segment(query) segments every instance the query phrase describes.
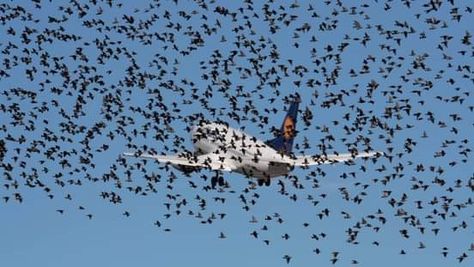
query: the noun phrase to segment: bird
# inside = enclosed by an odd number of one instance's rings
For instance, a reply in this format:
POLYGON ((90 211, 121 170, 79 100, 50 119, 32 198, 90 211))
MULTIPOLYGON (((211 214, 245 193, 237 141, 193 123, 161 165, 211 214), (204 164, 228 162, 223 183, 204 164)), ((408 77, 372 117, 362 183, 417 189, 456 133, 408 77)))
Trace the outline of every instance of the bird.
POLYGON ((222 232, 220 232, 219 237, 221 239, 225 239, 226 237, 224 233, 222 232))
MULTIPOLYGON (((387 230, 398 232, 402 238, 387 260, 400 260, 396 254, 406 255, 413 239, 429 234, 442 235, 468 245, 464 250, 453 251, 445 239, 429 241, 417 239, 419 253, 428 253, 433 246, 442 248, 439 257, 453 262, 466 262, 474 246, 464 233, 471 228, 469 210, 473 204, 474 176, 468 171, 472 165, 472 93, 467 84, 472 84, 472 6, 453 1, 401 1, 400 6, 389 1, 352 5, 339 1, 323 1, 319 3, 250 1, 232 4, 213 1, 188 2, 175 0, 168 3, 151 1, 133 7, 111 1, 98 1, 59 3, 34 0, 30 3, 1 3, 2 49, 0 108, 0 154, 2 211, 10 212, 12 205, 44 204, 62 217, 75 215, 66 206, 72 204, 93 223, 95 215, 109 221, 108 212, 91 214, 90 206, 105 201, 108 209, 119 209, 123 220, 141 220, 122 208, 138 199, 154 199, 158 214, 150 212, 150 226, 168 233, 167 239, 211 227, 236 219, 239 227, 253 226, 245 246, 265 245, 268 250, 285 249, 284 261, 289 265, 293 249, 291 240, 301 236, 309 243, 330 239, 326 256, 318 247, 300 253, 328 257, 332 265, 342 261, 344 242, 389 248, 387 230), (258 186, 263 181, 230 179, 232 175, 139 160, 132 161, 117 154, 118 150, 132 150, 138 153, 173 154, 184 151, 182 155, 192 162, 199 153, 187 139, 194 125, 215 120, 236 129, 253 131, 271 139, 286 134, 274 120, 297 95, 301 101, 298 119, 303 123, 294 137, 294 154, 320 154, 316 161, 342 150, 349 150, 354 157, 363 151, 384 150, 380 157, 360 162, 349 160, 344 166, 331 165, 299 170, 280 178, 267 188, 258 186), (98 192, 84 199, 83 194, 92 188, 98 192), (213 179, 222 181, 221 186, 212 187, 213 179), (279 236, 287 242, 280 243, 271 238, 279 236), (173 227, 178 220, 186 227, 173 227)), ((213 136, 217 143, 223 134, 214 131, 197 134, 193 142, 213 136)), ((240 140, 236 134, 230 145, 261 146, 254 140, 240 140)), ((350 264, 357 264, 371 258, 371 253, 361 253, 350 264)), ((281 253, 270 253, 262 255, 262 262, 281 253)), ((256 152, 252 162, 266 161, 256 152)), ((239 163, 245 157, 235 154, 233 159, 239 163)), ((217 239, 226 239, 224 232, 217 232, 217 239)), ((235 247, 234 239, 228 238, 226 242, 235 247)), ((218 150, 229 151, 229 147, 221 146, 218 150)))

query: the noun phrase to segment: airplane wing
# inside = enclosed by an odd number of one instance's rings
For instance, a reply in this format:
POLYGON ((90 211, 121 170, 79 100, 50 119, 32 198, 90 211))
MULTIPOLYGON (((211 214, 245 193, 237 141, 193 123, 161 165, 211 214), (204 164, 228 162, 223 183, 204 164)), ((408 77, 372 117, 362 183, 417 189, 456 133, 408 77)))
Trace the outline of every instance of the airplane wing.
POLYGON ((135 157, 154 160, 161 163, 168 163, 174 165, 179 165, 193 167, 203 168, 207 168, 213 170, 232 171, 236 167, 232 164, 231 164, 226 156, 215 154, 206 154, 195 157, 191 156, 171 155, 158 155, 142 153, 134 153, 126 152, 122 154, 125 156, 135 157))
POLYGON ((383 154, 380 152, 361 152, 357 153, 333 154, 327 155, 305 156, 298 156, 295 158, 289 158, 291 159, 286 158, 283 160, 287 163, 293 166, 307 166, 325 164, 330 164, 342 162, 346 162, 358 158, 367 158, 377 156, 383 154))

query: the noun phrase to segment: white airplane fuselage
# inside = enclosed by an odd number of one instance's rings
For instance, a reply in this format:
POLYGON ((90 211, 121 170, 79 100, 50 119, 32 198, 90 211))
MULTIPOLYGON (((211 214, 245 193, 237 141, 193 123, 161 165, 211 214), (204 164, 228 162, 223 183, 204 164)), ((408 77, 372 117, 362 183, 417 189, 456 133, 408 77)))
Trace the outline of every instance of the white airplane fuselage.
POLYGON ((293 168, 287 164, 278 163, 278 159, 282 158, 281 154, 255 137, 238 130, 219 123, 207 123, 192 128, 192 138, 196 156, 205 154, 216 157, 226 165, 234 166, 232 171, 243 174, 248 177, 254 177, 260 179, 267 179, 288 174, 293 168), (219 154, 228 156, 219 158, 219 154))

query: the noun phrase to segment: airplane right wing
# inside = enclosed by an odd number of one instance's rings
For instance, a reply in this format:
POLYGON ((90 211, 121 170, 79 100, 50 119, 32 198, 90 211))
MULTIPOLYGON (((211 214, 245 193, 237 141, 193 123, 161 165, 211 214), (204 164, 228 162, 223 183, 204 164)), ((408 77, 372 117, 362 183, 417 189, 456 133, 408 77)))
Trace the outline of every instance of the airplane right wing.
POLYGON ((236 167, 228 161, 226 157, 221 155, 207 154, 201 155, 196 157, 192 156, 170 155, 158 155, 142 153, 134 153, 126 152, 122 155, 127 156, 155 160, 161 163, 168 163, 174 165, 188 166, 190 167, 207 168, 213 170, 217 170, 232 171, 236 167))
POLYGON ((298 156, 295 158, 285 159, 285 162, 293 166, 307 166, 325 164, 330 164, 342 162, 346 162, 358 158, 367 158, 377 156, 383 154, 380 152, 363 152, 359 153, 355 153, 333 154, 327 155, 305 156, 298 156))

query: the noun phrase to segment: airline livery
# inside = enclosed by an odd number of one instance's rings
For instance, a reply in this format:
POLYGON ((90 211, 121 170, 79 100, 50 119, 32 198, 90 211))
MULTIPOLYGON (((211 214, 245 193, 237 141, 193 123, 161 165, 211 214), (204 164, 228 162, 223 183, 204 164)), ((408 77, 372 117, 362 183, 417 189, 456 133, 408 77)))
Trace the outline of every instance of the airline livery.
MULTIPOLYGON (((191 172, 202 168, 219 171, 232 171, 257 179, 259 185, 270 185, 271 179, 275 177, 287 175, 294 167, 307 167, 312 165, 327 164, 350 161, 361 157, 365 158, 377 156, 380 152, 357 152, 342 154, 303 156, 295 156, 292 152, 293 143, 296 133, 296 126, 299 101, 292 102, 284 119, 278 135, 276 138, 264 142, 239 130, 234 129, 223 123, 202 123, 192 127, 192 139, 194 146, 194 153, 174 155, 159 155, 140 153, 124 153, 125 156, 132 156, 147 159, 155 160, 161 163, 167 163, 184 172, 191 172)), ((225 185, 222 176, 217 175, 211 179, 212 187, 225 185)))

